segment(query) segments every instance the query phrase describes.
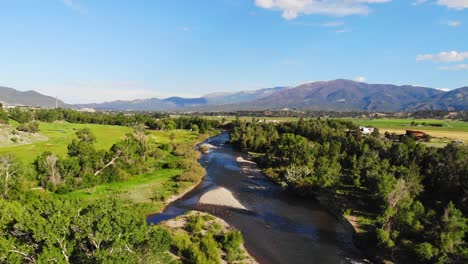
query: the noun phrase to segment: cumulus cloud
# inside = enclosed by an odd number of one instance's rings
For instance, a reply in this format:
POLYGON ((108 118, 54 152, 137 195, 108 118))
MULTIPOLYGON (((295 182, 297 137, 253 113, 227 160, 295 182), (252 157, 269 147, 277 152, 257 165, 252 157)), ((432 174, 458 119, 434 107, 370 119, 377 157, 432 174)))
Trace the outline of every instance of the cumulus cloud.
POLYGON ((282 11, 282 17, 289 20, 295 18, 302 14, 316 14, 340 16, 357 15, 364 15, 370 13, 371 11, 369 4, 373 4, 390 2, 392 0, 255 0, 256 6, 266 9, 278 10, 282 11))
POLYGON ((438 0, 437 3, 438 5, 447 6, 448 8, 460 10, 468 8, 468 0, 438 0))
POLYGON ((447 52, 441 52, 437 54, 425 54, 417 55, 416 61, 425 61, 446 62, 459 62, 468 59, 468 52, 449 51, 447 52))

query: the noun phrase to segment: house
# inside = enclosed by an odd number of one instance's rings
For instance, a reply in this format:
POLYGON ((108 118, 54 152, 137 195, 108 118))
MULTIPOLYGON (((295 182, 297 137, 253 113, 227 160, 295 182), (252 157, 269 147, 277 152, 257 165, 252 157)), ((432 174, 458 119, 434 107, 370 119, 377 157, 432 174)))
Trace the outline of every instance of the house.
POLYGON ((360 125, 359 130, 363 135, 367 135, 372 133, 374 132, 374 128, 362 126, 361 127, 360 125))
POLYGON ((426 134, 425 132, 413 130, 406 130, 406 135, 407 137, 411 137, 415 139, 422 139, 426 134))

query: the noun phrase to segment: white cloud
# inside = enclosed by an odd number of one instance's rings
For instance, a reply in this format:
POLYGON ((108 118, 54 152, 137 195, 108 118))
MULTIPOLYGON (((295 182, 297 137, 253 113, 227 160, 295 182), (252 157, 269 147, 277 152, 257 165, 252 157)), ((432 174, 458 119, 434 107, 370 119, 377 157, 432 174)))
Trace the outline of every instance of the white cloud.
POLYGON ((457 27, 461 25, 461 22, 460 21, 450 20, 443 23, 446 25, 452 27, 457 27))
POLYGON ((437 54, 425 54, 417 55, 416 61, 425 61, 446 62, 459 62, 468 59, 468 52, 449 51, 447 52, 441 52, 437 54))
POLYGON ((468 64, 457 64, 459 65, 444 66, 439 68, 439 69, 444 70, 451 70, 455 71, 464 70, 468 70, 468 64))
POLYGON ((448 8, 460 10, 468 8, 468 0, 438 0, 437 3, 438 5, 447 6, 448 8))
POLYGON ((356 82, 365 82, 366 80, 367 79, 363 76, 359 76, 354 79, 356 82))
POLYGON ((364 15, 370 13, 371 11, 368 4, 373 4, 390 2, 392 0, 255 0, 255 4, 260 8, 278 10, 282 11, 282 17, 289 20, 295 18, 302 14, 316 14, 340 16, 357 15, 364 15))

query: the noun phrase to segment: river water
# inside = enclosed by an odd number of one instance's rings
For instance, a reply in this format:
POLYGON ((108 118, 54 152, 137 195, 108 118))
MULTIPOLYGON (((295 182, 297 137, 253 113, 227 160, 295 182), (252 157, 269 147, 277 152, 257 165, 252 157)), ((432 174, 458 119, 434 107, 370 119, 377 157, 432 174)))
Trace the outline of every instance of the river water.
POLYGON ((207 174, 200 185, 180 199, 171 204, 161 213, 148 216, 147 223, 157 223, 178 216, 190 210, 197 210, 206 211, 221 218, 242 232, 246 247, 251 255, 260 263, 310 264, 315 263, 325 264, 330 263, 362 263, 359 251, 353 245, 351 232, 344 227, 339 221, 324 208, 314 200, 296 197, 282 191, 280 187, 270 181, 258 171, 242 169, 253 166, 247 161, 239 160, 240 156, 246 158, 245 154, 224 143, 229 139, 228 133, 223 133, 204 142, 216 146, 207 154, 203 154, 200 163, 206 168, 207 174), (242 210, 211 206, 209 207, 199 205, 198 201, 201 195, 218 187, 223 187, 232 192, 234 196, 247 210, 242 210))

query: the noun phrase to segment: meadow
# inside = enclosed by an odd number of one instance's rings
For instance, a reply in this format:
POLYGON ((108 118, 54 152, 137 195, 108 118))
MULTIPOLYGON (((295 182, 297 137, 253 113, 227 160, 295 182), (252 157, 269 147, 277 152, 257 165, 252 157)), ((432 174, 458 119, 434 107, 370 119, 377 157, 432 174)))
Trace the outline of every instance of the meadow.
POLYGON ((46 137, 47 139, 43 141, 34 142, 27 144, 10 144, 6 146, 0 147, 0 153, 12 153, 21 160, 26 163, 31 163, 39 155, 46 151, 52 152, 59 156, 65 156, 67 152, 67 146, 76 136, 75 134, 76 130, 83 128, 89 128, 96 137, 96 149, 108 149, 116 142, 124 138, 126 134, 132 131, 130 127, 88 124, 73 124, 64 122, 48 123, 39 123, 40 134, 46 137))
MULTIPOLYGON (((177 194, 192 185, 186 182, 179 183, 175 181, 175 177, 183 171, 179 169, 161 169, 152 173, 141 175, 132 175, 128 180, 105 184, 79 190, 64 194, 52 194, 55 196, 76 199, 94 200, 107 197, 116 197, 128 204, 138 204, 145 213, 155 212, 160 210, 164 206, 164 202, 169 196, 177 194)), ((0 146, 0 154, 8 153, 12 154, 22 161, 28 166, 32 166, 32 162, 45 151, 50 151, 62 157, 66 156, 68 144, 76 137, 75 133, 77 129, 85 128, 89 128, 96 137, 95 145, 97 149, 108 149, 115 143, 120 140, 124 139, 126 134, 132 131, 131 127, 104 125, 88 124, 74 124, 65 122, 47 123, 39 123, 41 140, 27 144, 9 144, 5 146, 0 146), (46 140, 42 140, 45 136, 46 140)), ((200 138, 198 133, 186 130, 173 130, 171 131, 149 131, 151 144, 165 144, 172 143, 177 144, 182 143, 194 145, 200 138)), ((10 126, 5 126, 0 129, 14 129, 15 122, 10 126)), ((180 159, 168 153, 167 159, 180 159)), ((42 189, 33 188, 37 191, 43 191, 42 189)))

